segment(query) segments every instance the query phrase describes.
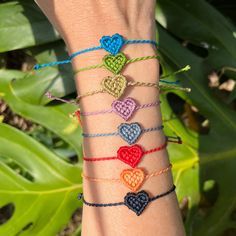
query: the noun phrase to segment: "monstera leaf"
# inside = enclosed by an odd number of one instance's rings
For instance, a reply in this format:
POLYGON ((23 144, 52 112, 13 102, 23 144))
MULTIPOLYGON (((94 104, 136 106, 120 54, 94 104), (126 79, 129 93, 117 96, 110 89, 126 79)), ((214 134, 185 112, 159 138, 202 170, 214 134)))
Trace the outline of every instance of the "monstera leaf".
MULTIPOLYGON (((41 144, 27 135, 16 129, 4 124, 0 124, 0 174, 1 178, 0 187, 0 205, 2 209, 7 206, 11 206, 12 211, 12 215, 9 220, 0 226, 0 235, 56 235, 68 222, 72 214, 81 204, 77 199, 78 192, 81 192, 81 163, 73 164, 66 162, 61 158, 41 144), (12 166, 18 166, 25 174, 17 173, 12 166)), ((10 71, 2 70, 0 73, 0 93, 2 97, 15 112, 51 130, 72 146, 80 158, 81 156, 81 131, 76 120, 69 118, 68 113, 72 112, 76 107, 67 104, 52 106, 43 106, 30 104, 19 98, 12 87, 13 79, 20 80, 23 73, 16 71, 10 71)))
POLYGON ((215 10, 203 1, 176 1, 172 0, 162 1, 158 1, 157 18, 162 25, 181 39, 190 41, 192 44, 208 42, 208 56, 204 57, 198 56, 186 48, 178 42, 171 36, 159 25, 159 35, 160 51, 166 62, 166 71, 170 68, 175 69, 183 66, 187 64, 191 64, 191 71, 181 75, 183 86, 192 87, 192 92, 186 97, 180 93, 175 94, 185 99, 186 103, 193 104, 208 121, 210 125, 210 131, 206 134, 196 134, 186 127, 176 118, 170 119, 171 112, 167 99, 168 94, 162 95, 162 100, 165 104, 162 108, 163 114, 167 121, 165 125, 168 129, 173 130, 183 138, 185 149, 189 149, 193 153, 182 152, 175 150, 170 153, 175 166, 174 170, 176 179, 181 183, 177 189, 179 192, 178 196, 180 200, 184 197, 188 197, 191 203, 186 222, 187 235, 198 235, 210 236, 221 235, 226 229, 235 228, 235 218, 233 217, 236 207, 236 186, 234 182, 234 166, 236 166, 236 152, 235 148, 236 128, 236 119, 235 112, 221 100, 213 90, 209 88, 207 79, 210 72, 219 68, 223 65, 235 65, 235 58, 233 45, 235 45, 235 41, 233 27, 215 10), (207 207, 203 200, 207 201, 207 207))
MULTIPOLYGON (((188 64, 193 68, 179 77, 182 81, 182 85, 193 89, 190 94, 173 91, 161 94, 161 105, 166 135, 179 135, 183 141, 183 145, 170 144, 168 148, 174 172, 174 180, 177 187, 178 200, 188 199, 188 212, 185 222, 188 236, 221 236, 226 229, 235 228, 236 190, 234 171, 236 160, 235 140, 236 136, 236 118, 235 114, 225 101, 223 101, 215 89, 209 88, 207 78, 210 72, 225 67, 236 67, 235 27, 213 8, 203 0, 196 1, 190 0, 159 0, 156 17, 158 21, 160 52, 164 59, 162 67, 164 75, 188 64), (187 104, 195 106, 199 112, 209 123, 209 132, 204 135, 188 128, 176 114, 168 99, 172 93, 184 100, 187 104), (184 41, 183 45, 178 41, 184 41), (184 45, 188 44, 188 50, 184 45)), ((72 213, 80 204, 76 199, 77 193, 81 191, 81 164, 70 164, 35 140, 15 129, 4 124, 0 124, 0 175, 2 180, 0 184, 0 204, 1 210, 10 206, 12 215, 4 224, 0 225, 0 235, 34 235, 55 236, 68 221, 72 213), (22 170, 18 173, 11 166, 18 166, 22 170)), ((67 65, 26 73, 18 71, 6 70, 0 70, 0 96, 8 103, 12 110, 26 118, 49 129, 71 146, 80 158, 82 154, 81 149, 81 132, 76 121, 69 118, 68 114, 75 110, 76 106, 65 104, 51 104, 44 95, 49 89, 54 95, 62 97, 74 93, 75 87, 72 78, 71 67, 67 65)), ((14 1, 0 4, 0 52, 42 44, 46 45, 25 49, 26 54, 32 55, 39 63, 43 63, 67 58, 64 44, 60 41, 49 44, 47 43, 58 39, 58 35, 34 3, 28 1, 14 1)), ((226 75, 236 79, 235 73, 227 71, 226 75)), ((234 90, 230 95, 232 100, 236 94, 234 90)))
POLYGON ((4 52, 16 49, 25 48, 31 46, 43 44, 48 42, 52 42, 59 38, 58 34, 50 24, 46 18, 41 11, 33 1, 27 0, 22 0, 20 1, 12 1, 5 3, 0 3, 0 52, 4 52))

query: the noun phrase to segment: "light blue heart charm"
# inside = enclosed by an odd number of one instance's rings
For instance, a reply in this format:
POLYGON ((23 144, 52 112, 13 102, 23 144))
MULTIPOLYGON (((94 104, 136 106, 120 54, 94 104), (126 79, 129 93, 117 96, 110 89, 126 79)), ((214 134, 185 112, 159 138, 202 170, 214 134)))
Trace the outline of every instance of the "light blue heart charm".
POLYGON ((126 124, 128 123, 122 123, 118 128, 118 132, 121 137, 130 145, 135 143, 141 134, 142 132, 142 130, 139 124, 137 123, 126 124))
POLYGON ((115 55, 119 52, 125 41, 124 40, 122 36, 117 33, 112 36, 104 36, 100 39, 101 47, 113 55, 115 55))

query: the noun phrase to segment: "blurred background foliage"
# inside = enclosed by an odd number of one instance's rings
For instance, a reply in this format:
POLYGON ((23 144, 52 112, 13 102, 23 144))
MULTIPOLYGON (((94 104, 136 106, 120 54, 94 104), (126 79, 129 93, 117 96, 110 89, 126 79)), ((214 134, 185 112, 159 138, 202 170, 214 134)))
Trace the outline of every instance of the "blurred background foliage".
MULTIPOLYGON (((50 101, 44 96, 45 92, 50 91, 57 96, 69 99, 76 95, 72 72, 70 65, 43 69, 36 72, 32 70, 33 65, 67 58, 66 48, 59 36, 32 0, 14 1, 0 0, 0 180, 0 235, 6 236, 25 235, 51 236, 62 235, 80 236, 81 204, 76 198, 78 193, 82 191, 81 184, 81 129, 76 119, 70 116, 77 108, 73 105, 50 101)), ((188 236, 236 236, 236 183, 235 178, 236 156, 236 117, 235 113, 236 97, 235 83, 236 77, 236 1, 210 0, 158 0, 156 11, 156 17, 158 32, 159 50, 164 60, 161 66, 162 74, 167 74, 187 64, 191 65, 192 70, 178 76, 183 86, 192 88, 190 95, 177 91, 168 91, 161 95, 163 117, 166 135, 179 135, 185 144, 181 145, 170 144, 168 148, 173 165, 174 179, 177 189, 177 193, 188 236)))

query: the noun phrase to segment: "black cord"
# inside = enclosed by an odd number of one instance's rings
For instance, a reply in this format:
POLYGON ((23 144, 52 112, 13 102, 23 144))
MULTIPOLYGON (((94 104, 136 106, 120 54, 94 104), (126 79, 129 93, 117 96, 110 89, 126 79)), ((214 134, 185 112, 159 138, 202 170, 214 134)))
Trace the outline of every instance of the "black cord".
POLYGON ((159 198, 163 197, 169 194, 175 190, 176 188, 176 187, 174 184, 171 189, 168 191, 161 194, 154 196, 156 197, 149 198, 149 202, 151 202, 158 199, 159 198))

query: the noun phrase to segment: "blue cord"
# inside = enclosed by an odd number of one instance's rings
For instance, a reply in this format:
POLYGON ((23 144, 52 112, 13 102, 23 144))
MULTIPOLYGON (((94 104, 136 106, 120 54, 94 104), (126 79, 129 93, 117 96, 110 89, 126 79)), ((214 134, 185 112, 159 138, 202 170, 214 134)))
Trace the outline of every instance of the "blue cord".
POLYGON ((66 64, 71 63, 71 60, 67 59, 67 60, 58 61, 42 64, 37 64, 34 66, 34 70, 36 70, 46 67, 58 65, 62 64, 66 64))
POLYGON ((158 45, 156 41, 150 40, 127 40, 123 43, 126 44, 144 44, 145 43, 152 44, 157 47, 157 45, 158 45))
POLYGON ((179 80, 173 81, 168 81, 160 79, 160 82, 168 84, 177 84, 175 85, 180 84, 180 81, 179 80))
POLYGON ((93 47, 89 48, 76 52, 72 54, 71 54, 69 58, 72 59, 76 56, 81 54, 84 53, 97 50, 102 49, 102 47, 100 46, 96 46, 98 47, 93 47))

